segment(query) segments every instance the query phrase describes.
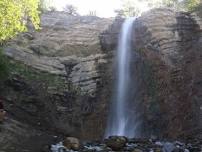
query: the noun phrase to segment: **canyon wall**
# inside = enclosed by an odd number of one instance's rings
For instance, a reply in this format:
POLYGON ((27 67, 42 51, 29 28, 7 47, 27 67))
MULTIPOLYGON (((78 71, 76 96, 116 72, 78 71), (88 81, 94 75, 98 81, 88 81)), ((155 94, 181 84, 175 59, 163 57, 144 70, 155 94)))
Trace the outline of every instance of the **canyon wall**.
MULTIPOLYGON (((2 83, 0 95, 5 98, 5 104, 8 118, 2 126, 7 135, 0 137, 0 144, 5 151, 15 143, 17 148, 18 144, 19 132, 25 132, 28 138, 32 137, 40 142, 40 136, 35 137, 39 134, 48 139, 46 144, 51 142, 55 137, 53 136, 49 137, 49 132, 54 135, 74 136, 84 139, 102 139, 105 130, 113 87, 114 73, 114 62, 118 37, 123 20, 122 18, 110 19, 105 19, 89 16, 70 16, 61 12, 50 12, 42 15, 41 30, 35 31, 30 28, 29 32, 24 33, 9 41, 4 48, 4 52, 8 57, 10 72, 9 77, 2 83), (9 134, 14 139, 5 140, 9 134), (11 129, 6 126, 14 126, 18 126, 11 129), (32 130, 27 130, 27 126, 31 126, 32 130), (3 144, 3 137, 6 144, 3 144), (37 135, 33 135, 34 131, 37 135)), ((143 131, 145 136, 155 136, 167 138, 178 138, 197 137, 201 136, 202 120, 202 48, 201 19, 193 14, 172 11, 167 9, 156 9, 144 14, 136 20, 134 25, 133 52, 137 58, 131 63, 136 65, 136 69, 133 69, 139 80, 138 87, 139 91, 136 97, 142 107, 140 111, 143 119, 143 131)), ((20 147, 27 147, 22 143, 20 147)))
MULTIPOLYGON (((202 38, 201 23, 202 20, 194 14, 182 12, 177 12, 167 9, 155 9, 144 14, 136 20, 134 27, 133 40, 134 50, 138 55, 138 61, 135 63, 137 67, 136 72, 139 78, 139 100, 141 101, 143 109, 141 109, 144 119, 144 124, 143 128, 145 135, 162 137, 163 138, 178 138, 197 137, 201 138, 202 114, 201 108, 202 104, 201 94, 202 90, 201 84, 202 78, 202 48, 201 44, 202 38)), ((105 51, 109 51, 115 48, 121 23, 123 21, 118 18, 112 26, 113 30, 110 29, 103 33, 102 42, 105 51), (114 27, 119 25, 119 28, 114 27)))
POLYGON ((108 81, 112 76, 111 68, 112 62, 112 53, 103 52, 101 48, 99 36, 103 31, 109 27, 113 21, 112 19, 104 19, 92 16, 73 16, 60 12, 49 12, 42 15, 41 20, 41 29, 35 32, 30 25, 28 32, 20 34, 15 38, 9 41, 4 47, 4 52, 8 58, 8 65, 10 73, 7 79, 0 86, 1 91, 0 95, 5 98, 5 108, 7 112, 7 119, 1 127, 6 136, 0 136, 0 142, 1 150, 6 150, 15 151, 15 147, 22 150, 28 148, 32 151, 36 151, 43 147, 30 142, 30 147, 26 146, 27 142, 19 143, 18 139, 22 137, 20 133, 27 135, 25 140, 31 138, 37 140, 39 145, 49 144, 55 140, 55 136, 74 136, 83 139, 100 139, 104 133, 105 127, 105 122, 107 115, 106 110, 106 106, 109 102, 110 98, 110 83, 113 81, 108 81), (42 136, 48 139, 45 143, 42 136), (8 126, 15 126, 10 129, 8 126), (9 135, 12 138, 6 139, 9 135), (26 129, 30 127, 30 131, 26 129), (50 132, 52 136, 49 136, 50 132), (40 136, 37 134, 43 134, 40 136))

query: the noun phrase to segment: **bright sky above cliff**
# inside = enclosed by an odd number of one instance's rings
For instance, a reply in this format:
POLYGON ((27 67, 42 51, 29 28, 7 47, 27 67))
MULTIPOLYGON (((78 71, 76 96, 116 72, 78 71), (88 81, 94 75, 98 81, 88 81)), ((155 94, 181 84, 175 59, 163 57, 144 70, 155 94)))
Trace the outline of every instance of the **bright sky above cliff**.
MULTIPOLYGON (((96 15, 100 17, 114 17, 115 15, 114 10, 119 9, 121 6, 121 0, 53 0, 53 4, 58 10, 62 10, 66 4, 70 4, 75 6, 78 10, 78 13, 82 15, 86 15, 89 14, 90 11, 96 11, 96 15)), ((139 3, 138 7, 140 8, 142 12, 146 11, 149 9, 145 3, 139 3)))

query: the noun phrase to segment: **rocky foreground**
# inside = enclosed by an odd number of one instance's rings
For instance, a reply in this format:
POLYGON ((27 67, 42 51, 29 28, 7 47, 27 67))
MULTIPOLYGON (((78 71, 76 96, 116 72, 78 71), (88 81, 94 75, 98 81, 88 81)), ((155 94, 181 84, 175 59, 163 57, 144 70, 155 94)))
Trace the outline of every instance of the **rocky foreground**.
POLYGON ((97 142, 86 142, 82 143, 76 138, 71 137, 67 137, 64 141, 57 144, 51 146, 50 151, 55 152, 71 152, 75 151, 86 152, 110 152, 114 151, 125 152, 201 152, 202 150, 202 141, 198 140, 193 140, 187 143, 183 143, 179 141, 169 142, 171 141, 159 141, 155 139, 143 139, 133 138, 129 139, 125 137, 121 136, 112 136, 102 141, 104 142, 95 141, 97 142))

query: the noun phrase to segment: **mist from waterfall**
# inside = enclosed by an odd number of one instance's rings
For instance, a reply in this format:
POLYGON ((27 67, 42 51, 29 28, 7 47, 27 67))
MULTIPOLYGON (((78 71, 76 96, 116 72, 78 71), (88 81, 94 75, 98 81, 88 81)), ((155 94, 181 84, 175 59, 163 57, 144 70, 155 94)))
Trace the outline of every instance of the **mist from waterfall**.
MULTIPOLYGON (((135 88, 134 84, 135 80, 133 80, 131 68, 131 59, 132 44, 133 24, 135 20, 135 18, 128 18, 130 19, 126 19, 122 26, 121 32, 119 36, 118 48, 117 55, 117 67, 116 80, 112 102, 111 109, 110 109, 108 125, 106 131, 105 137, 106 135, 106 137, 114 135, 130 137, 135 137, 139 136, 138 128, 139 126, 137 119, 139 114, 135 111, 138 110, 133 106, 135 106, 133 97, 135 88)), ((135 60, 134 57, 133 60, 135 60)))

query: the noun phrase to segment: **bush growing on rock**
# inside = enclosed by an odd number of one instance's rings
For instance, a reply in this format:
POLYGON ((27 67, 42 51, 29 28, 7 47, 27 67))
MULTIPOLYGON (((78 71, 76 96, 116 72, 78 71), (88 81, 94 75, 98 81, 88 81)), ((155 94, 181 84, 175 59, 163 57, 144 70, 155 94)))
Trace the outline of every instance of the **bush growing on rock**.
POLYGON ((165 7, 175 9, 179 11, 179 10, 188 11, 192 11, 199 6, 202 1, 200 0, 135 0, 137 1, 131 0, 123 0, 122 6, 120 9, 116 10, 115 9, 115 14, 116 12, 117 16, 126 17, 133 16, 137 16, 141 15, 142 11, 141 10, 141 5, 143 4, 146 6, 144 7, 153 8, 163 8, 165 7))

